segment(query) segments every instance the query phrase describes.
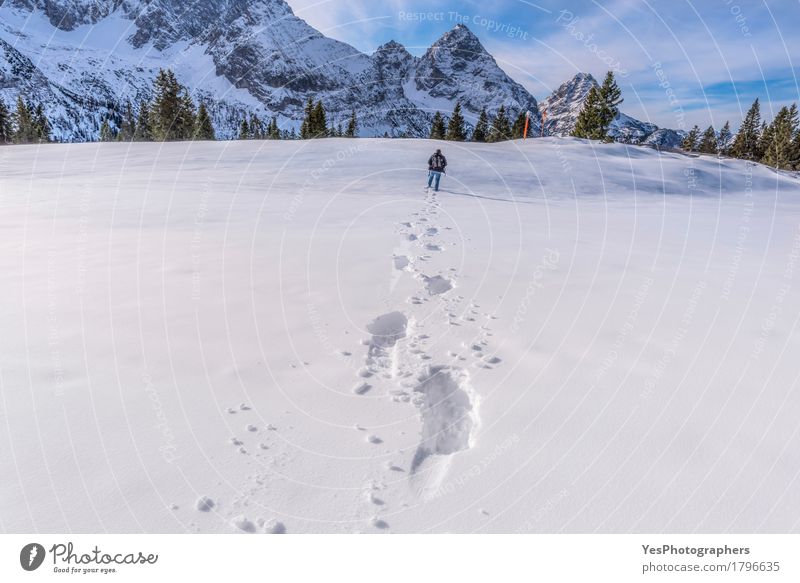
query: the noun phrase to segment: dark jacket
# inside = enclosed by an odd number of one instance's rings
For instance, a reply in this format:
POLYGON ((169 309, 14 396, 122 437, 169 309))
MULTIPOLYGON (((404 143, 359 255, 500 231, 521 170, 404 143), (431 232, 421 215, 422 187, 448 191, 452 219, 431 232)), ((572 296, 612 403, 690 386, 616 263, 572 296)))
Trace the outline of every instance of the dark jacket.
POLYGON ((428 169, 434 171, 440 172, 444 172, 447 165, 446 159, 444 155, 435 153, 429 158, 428 165, 428 169))

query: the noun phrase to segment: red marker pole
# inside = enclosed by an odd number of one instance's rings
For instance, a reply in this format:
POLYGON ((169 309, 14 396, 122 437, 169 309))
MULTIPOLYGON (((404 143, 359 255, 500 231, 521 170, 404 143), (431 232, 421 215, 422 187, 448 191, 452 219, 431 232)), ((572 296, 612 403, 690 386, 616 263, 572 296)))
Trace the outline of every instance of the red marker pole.
POLYGON ((523 139, 524 141, 527 137, 528 130, 529 126, 530 115, 530 111, 526 111, 525 125, 524 126, 523 139))

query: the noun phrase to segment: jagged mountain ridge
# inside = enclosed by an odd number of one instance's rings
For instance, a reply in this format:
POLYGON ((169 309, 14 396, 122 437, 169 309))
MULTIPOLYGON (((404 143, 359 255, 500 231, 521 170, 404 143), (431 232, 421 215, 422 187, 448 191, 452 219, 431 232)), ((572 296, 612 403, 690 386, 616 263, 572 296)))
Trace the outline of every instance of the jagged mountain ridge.
POLYGON ((492 114, 503 104, 514 112, 529 110, 533 113, 532 133, 541 135, 540 108, 534 96, 507 75, 469 29, 461 24, 441 36, 421 58, 410 54, 401 44, 390 41, 368 56, 348 44, 328 38, 296 16, 284 0, 199 0, 189 5, 179 0, 6 0, 0 3, 0 95, 9 103, 21 93, 45 104, 57 138, 67 140, 96 140, 103 117, 120 111, 127 98, 135 103, 150 96, 152 81, 160 68, 172 68, 196 98, 207 102, 220 137, 235 136, 240 118, 251 111, 264 116, 276 115, 282 127, 298 127, 306 98, 322 99, 334 122, 343 122, 354 108, 358 113, 361 135, 426 136, 435 110, 448 113, 459 99, 470 124, 484 106, 492 114))

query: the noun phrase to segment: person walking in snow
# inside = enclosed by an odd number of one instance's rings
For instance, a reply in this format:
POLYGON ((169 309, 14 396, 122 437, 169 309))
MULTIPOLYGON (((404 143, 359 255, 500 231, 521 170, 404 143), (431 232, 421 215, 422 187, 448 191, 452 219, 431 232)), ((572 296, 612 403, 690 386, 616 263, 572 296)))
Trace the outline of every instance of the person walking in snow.
POLYGON ((432 184, 435 180, 434 191, 438 191, 441 177, 445 170, 447 165, 447 161, 440 149, 437 149, 433 155, 428 159, 428 169, 429 171, 427 188, 431 188, 432 184))

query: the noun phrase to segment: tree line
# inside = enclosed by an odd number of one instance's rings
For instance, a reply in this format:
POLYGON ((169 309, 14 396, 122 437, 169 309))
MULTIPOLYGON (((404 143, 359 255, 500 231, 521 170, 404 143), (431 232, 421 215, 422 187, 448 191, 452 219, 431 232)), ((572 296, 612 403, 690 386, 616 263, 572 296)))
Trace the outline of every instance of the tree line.
POLYGON ((723 155, 762 163, 777 169, 790 170, 800 170, 800 123, 798 119, 798 109, 796 104, 782 107, 769 125, 761 119, 759 98, 755 98, 734 138, 727 120, 718 134, 714 127, 710 125, 702 134, 696 124, 687 134, 681 146, 685 151, 723 155))
MULTIPOLYGON (((112 111, 102 119, 99 135, 101 141, 148 141, 215 140, 216 133, 206 104, 201 101, 196 107, 187 87, 180 84, 172 70, 160 70, 153 83, 152 99, 139 101, 136 111, 128 99, 121 112, 112 111)), ((703 132, 695 125, 686 135, 680 147, 686 151, 729 156, 763 163, 779 169, 800 170, 800 123, 796 104, 782 107, 769 125, 761 120, 760 101, 756 99, 748 111, 737 134, 733 135, 727 120, 718 133, 712 125, 703 132)), ((503 104, 492 118, 483 107, 472 131, 468 131, 460 101, 457 101, 451 115, 446 118, 438 111, 434 114, 429 133, 429 139, 454 141, 493 142, 522 138, 526 121, 526 111, 518 111, 515 116, 503 104)), ((299 133, 279 128, 275 116, 266 122, 253 113, 239 121, 238 139, 310 139, 328 137, 357 137, 359 124, 354 110, 345 124, 330 122, 323 103, 308 97, 299 133)), ((608 130, 619 111, 618 106, 624 101, 613 74, 609 70, 602 84, 591 88, 578 115, 572 136, 609 142, 608 130)), ((13 112, 0 98, 0 143, 28 144, 52 142, 52 130, 42 103, 35 104, 18 96, 13 112)))
POLYGON ((484 106, 471 133, 467 129, 460 101, 457 101, 453 111, 449 118, 445 118, 440 111, 436 111, 433 117, 429 134, 429 139, 452 141, 467 141, 491 143, 522 138, 528 112, 521 110, 514 117, 502 104, 494 116, 490 118, 484 106), (513 116, 515 121, 509 120, 513 116))
MULTIPOLYGON (((206 104, 202 101, 196 107, 187 87, 179 83, 173 71, 161 69, 153 82, 152 98, 139 101, 135 108, 130 99, 124 103, 121 112, 112 110, 102 117, 99 129, 99 140, 104 142, 119 141, 145 141, 216 140, 216 132, 206 104)), ((253 113, 239 121, 238 139, 285 139, 331 137, 356 137, 358 130, 357 118, 354 110, 345 127, 333 125, 327 126, 325 109, 321 101, 314 102, 309 97, 299 137, 294 130, 280 130, 275 116, 266 122, 253 113)), ((0 143, 13 143, 17 144, 44 143, 52 141, 50 124, 41 104, 33 104, 19 96, 13 113, 0 98, 0 143)))
POLYGON ((15 108, 13 112, 8 108, 1 98, 0 101, 0 144, 10 143, 19 144, 46 143, 51 141, 51 127, 41 103, 35 105, 18 95, 15 108))

